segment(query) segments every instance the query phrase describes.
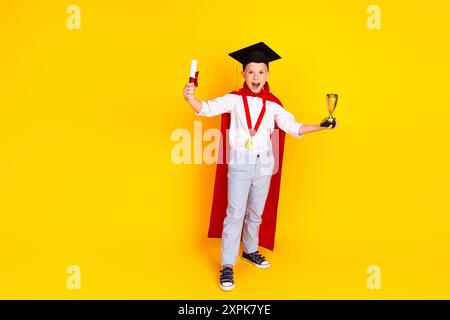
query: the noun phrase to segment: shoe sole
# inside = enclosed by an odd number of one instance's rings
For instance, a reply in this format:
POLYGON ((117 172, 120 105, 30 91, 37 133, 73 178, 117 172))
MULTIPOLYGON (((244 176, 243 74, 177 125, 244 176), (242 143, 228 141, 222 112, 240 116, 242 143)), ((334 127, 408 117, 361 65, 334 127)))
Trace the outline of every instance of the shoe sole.
POLYGON ((264 269, 269 268, 271 266, 270 263, 266 265, 259 265, 250 260, 243 257, 240 257, 244 260, 249 262, 255 266, 259 268, 264 269))
POLYGON ((231 286, 222 286, 220 283, 219 286, 221 290, 226 292, 229 291, 233 290, 235 286, 234 284, 231 286))

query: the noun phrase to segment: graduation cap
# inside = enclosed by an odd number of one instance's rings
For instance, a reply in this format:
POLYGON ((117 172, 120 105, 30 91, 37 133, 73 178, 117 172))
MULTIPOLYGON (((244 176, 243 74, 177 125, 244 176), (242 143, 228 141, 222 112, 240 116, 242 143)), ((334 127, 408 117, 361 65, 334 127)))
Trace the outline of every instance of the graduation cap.
POLYGON ((231 53, 228 55, 230 56, 238 61, 243 64, 243 69, 245 69, 246 65, 251 62, 261 63, 265 63, 269 68, 269 62, 282 58, 263 42, 260 42, 255 44, 239 50, 231 53))

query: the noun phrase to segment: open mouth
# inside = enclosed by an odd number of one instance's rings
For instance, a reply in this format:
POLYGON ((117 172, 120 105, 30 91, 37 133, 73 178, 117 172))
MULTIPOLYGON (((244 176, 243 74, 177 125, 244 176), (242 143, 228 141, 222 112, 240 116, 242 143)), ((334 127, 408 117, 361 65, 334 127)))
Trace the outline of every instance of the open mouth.
POLYGON ((260 83, 258 82, 252 82, 252 88, 256 90, 260 87, 260 83))

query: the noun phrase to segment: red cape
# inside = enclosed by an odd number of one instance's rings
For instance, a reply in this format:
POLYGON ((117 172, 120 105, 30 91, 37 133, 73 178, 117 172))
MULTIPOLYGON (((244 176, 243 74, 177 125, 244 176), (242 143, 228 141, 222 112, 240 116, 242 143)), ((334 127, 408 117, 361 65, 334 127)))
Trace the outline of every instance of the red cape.
MULTIPOLYGON (((266 201, 259 233, 259 245, 270 250, 274 250, 274 244, 277 214, 280 186, 284 148, 285 134, 275 123, 275 129, 272 135, 272 147, 275 160, 275 168, 279 168, 272 177, 268 196, 266 201)), ((221 238, 224 218, 226 217, 228 185, 227 176, 228 168, 227 161, 218 161, 216 168, 216 174, 208 237, 211 238, 221 238)), ((249 96, 260 97, 278 104, 282 106, 281 102, 270 92, 269 84, 266 82, 261 93, 255 94, 250 90, 245 82, 242 89, 230 93, 243 96, 249 96)), ((223 137, 227 137, 227 131, 230 126, 230 114, 226 113, 221 115, 221 138, 218 159, 229 159, 229 147, 223 142, 223 137)))

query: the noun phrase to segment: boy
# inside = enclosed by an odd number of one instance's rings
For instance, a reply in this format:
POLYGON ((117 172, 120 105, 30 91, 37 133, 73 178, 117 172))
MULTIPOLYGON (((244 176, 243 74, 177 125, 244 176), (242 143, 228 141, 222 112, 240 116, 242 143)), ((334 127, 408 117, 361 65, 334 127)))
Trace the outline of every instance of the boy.
POLYGON ((261 268, 267 268, 271 265, 258 251, 260 236, 267 242, 263 246, 273 248, 273 243, 283 147, 284 143, 284 132, 280 139, 280 155, 273 151, 271 136, 275 128, 279 128, 285 132, 299 138, 308 133, 332 128, 325 128, 318 125, 307 125, 296 122, 293 115, 285 110, 278 99, 270 92, 267 80, 269 73, 269 62, 282 58, 262 42, 228 54, 243 64, 242 75, 246 81, 240 90, 209 101, 198 100, 194 97, 195 85, 191 83, 184 86, 184 98, 199 116, 211 117, 222 114, 222 132, 229 127, 228 140, 230 151, 230 159, 226 167, 227 185, 220 184, 225 171, 217 169, 215 191, 210 228, 210 236, 215 236, 221 226, 221 264, 223 268, 220 272, 219 285, 222 290, 229 291, 235 289, 233 267, 235 266, 241 239, 243 244, 242 258, 261 268), (219 214, 221 200, 226 201, 226 216, 219 214), (260 229, 264 212, 264 220, 270 220, 266 232, 260 229), (280 162, 278 173, 272 177, 276 162, 280 162), (224 114, 229 114, 227 119, 224 114))

